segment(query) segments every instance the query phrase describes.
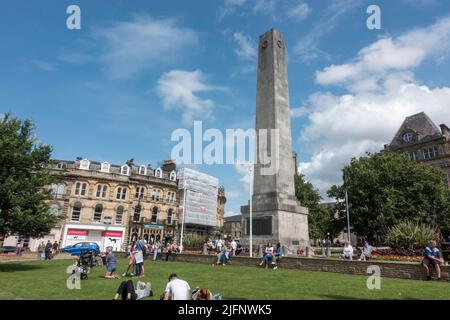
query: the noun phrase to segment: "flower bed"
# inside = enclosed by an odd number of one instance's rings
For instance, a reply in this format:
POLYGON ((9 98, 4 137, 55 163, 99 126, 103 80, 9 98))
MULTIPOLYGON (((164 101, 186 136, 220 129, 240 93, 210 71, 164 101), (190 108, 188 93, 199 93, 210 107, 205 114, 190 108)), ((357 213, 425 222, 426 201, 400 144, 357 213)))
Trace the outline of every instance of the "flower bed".
POLYGON ((396 261, 415 262, 421 262, 423 258, 422 256, 413 256, 415 255, 410 256, 391 254, 387 254, 383 255, 378 253, 373 253, 372 256, 373 260, 388 261, 396 261))

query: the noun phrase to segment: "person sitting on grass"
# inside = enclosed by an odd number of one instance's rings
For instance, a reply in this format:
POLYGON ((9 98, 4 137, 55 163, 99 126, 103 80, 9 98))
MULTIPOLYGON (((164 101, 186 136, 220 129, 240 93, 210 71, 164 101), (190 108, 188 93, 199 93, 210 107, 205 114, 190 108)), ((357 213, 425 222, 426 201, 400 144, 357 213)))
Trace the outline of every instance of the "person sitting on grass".
POLYGON ((163 295, 163 300, 190 300, 191 297, 190 292, 191 289, 189 285, 185 280, 180 279, 179 280, 177 275, 172 273, 169 277, 167 285, 163 295))
POLYGON ((205 288, 200 288, 198 287, 193 291, 192 296, 192 300, 198 301, 201 300, 212 300, 214 299, 213 295, 209 289, 205 288))
POLYGON ((359 259, 359 261, 368 261, 371 257, 371 253, 372 255, 373 247, 367 242, 369 241, 365 241, 362 250, 361 255, 359 259))
POLYGON ((227 264, 228 260, 228 255, 227 248, 223 246, 221 252, 220 250, 217 254, 217 258, 216 265, 222 264, 224 267, 227 264))
POLYGON ((120 297, 122 301, 123 300, 138 300, 148 296, 152 296, 153 294, 151 288, 151 284, 149 283, 138 282, 137 285, 138 289, 135 290, 132 280, 127 281, 122 281, 117 290, 113 300, 119 300, 120 297), (139 287, 144 287, 140 290, 139 287))
POLYGON ((443 260, 442 255, 438 248, 437 249, 437 244, 435 240, 431 240, 433 241, 430 241, 428 246, 424 249, 424 258, 422 262, 422 265, 426 274, 427 280, 431 280, 430 271, 429 265, 430 266, 431 266, 435 269, 437 276, 437 280, 441 280, 441 272, 440 265, 444 264, 443 263, 443 260))
POLYGON ((112 250, 114 249, 110 246, 106 248, 106 266, 107 270, 105 274, 105 278, 110 279, 118 279, 118 277, 116 274, 116 258, 112 250))
POLYGON ((264 250, 263 255, 263 259, 261 263, 260 262, 260 266, 264 266, 267 269, 269 265, 270 262, 273 258, 274 249, 271 242, 268 242, 264 250))
POLYGON ((352 260, 353 258, 353 252, 354 250, 352 246, 349 241, 346 241, 345 244, 342 255, 341 254, 341 259, 348 260, 352 260))

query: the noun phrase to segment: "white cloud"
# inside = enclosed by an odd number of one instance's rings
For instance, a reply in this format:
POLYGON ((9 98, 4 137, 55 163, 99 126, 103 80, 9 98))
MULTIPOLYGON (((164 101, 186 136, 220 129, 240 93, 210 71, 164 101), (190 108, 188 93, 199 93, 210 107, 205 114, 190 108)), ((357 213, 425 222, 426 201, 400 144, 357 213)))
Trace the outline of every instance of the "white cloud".
POLYGON ((42 60, 36 59, 30 59, 29 62, 34 68, 44 71, 56 71, 57 69, 54 65, 48 62, 42 60))
POLYGON ((286 15, 291 18, 295 18, 299 20, 305 20, 311 11, 311 8, 309 7, 307 3, 302 2, 292 7, 285 8, 286 15))
POLYGON ((256 44, 252 43, 250 39, 244 34, 240 32, 235 32, 233 35, 235 42, 236 40, 237 46, 234 50, 237 55, 242 58, 247 59, 255 59, 257 55, 257 53, 256 44))
POLYGON ((292 108, 291 111, 291 118, 298 118, 302 117, 307 114, 308 110, 307 109, 303 107, 298 107, 300 108, 292 108))
POLYGON ((105 65, 104 70, 112 79, 124 79, 129 78, 141 72, 147 71, 162 64, 172 63, 176 62, 182 57, 189 53, 199 43, 199 38, 198 33, 188 28, 178 26, 175 20, 171 19, 158 20, 147 16, 141 16, 135 18, 131 21, 116 23, 109 27, 95 29, 93 35, 95 41, 99 43, 103 49, 97 61, 105 65))
POLYGON ((197 95, 200 93, 218 90, 225 90, 225 88, 217 86, 209 85, 205 83, 205 75, 199 70, 192 71, 172 70, 171 71, 164 73, 157 82, 157 92, 163 101, 163 105, 166 110, 176 109, 182 113, 183 123, 188 124, 197 119, 207 119, 211 114, 215 105, 212 99, 203 99, 197 95))
MULTIPOLYGON (((420 65, 425 58, 431 57, 439 61, 443 60, 448 55, 450 48, 450 16, 440 20, 436 23, 428 27, 414 30, 406 33, 396 38, 389 37, 381 39, 370 45, 360 50, 355 60, 342 65, 332 65, 316 73, 316 81, 320 84, 326 85, 333 84, 343 84, 350 88, 355 82, 369 78, 378 81, 394 72, 410 70, 420 65)), ((371 88, 376 89, 377 86, 372 85, 371 88)))
POLYGON ((224 4, 227 6, 241 6, 247 1, 245 0, 224 0, 224 4))
POLYGON ((354 157, 360 156, 367 152, 375 152, 383 149, 383 145, 389 143, 406 116, 425 111, 437 124, 450 122, 450 113, 446 112, 450 104, 450 88, 444 87, 432 88, 421 84, 415 79, 413 70, 427 59, 433 59, 441 64, 448 53, 450 30, 450 18, 443 18, 431 26, 407 32, 395 38, 384 38, 360 50, 356 58, 345 64, 328 67, 317 73, 317 82, 321 84, 335 84, 343 87, 348 92, 340 96, 327 92, 317 92, 309 97, 307 108, 309 123, 301 133, 300 142, 306 147, 302 152, 312 154, 311 161, 300 163, 299 168, 323 193, 333 184, 341 183, 341 169, 354 157))
POLYGON ((220 8, 218 20, 221 21, 227 16, 231 14, 235 11, 237 7, 239 7, 243 6, 246 2, 246 0, 224 0, 224 6, 220 8))
POLYGON ((250 188, 250 181, 249 166, 245 164, 235 164, 234 167, 236 172, 240 175, 240 179, 239 179, 242 185, 243 189, 247 192, 249 192, 250 188))

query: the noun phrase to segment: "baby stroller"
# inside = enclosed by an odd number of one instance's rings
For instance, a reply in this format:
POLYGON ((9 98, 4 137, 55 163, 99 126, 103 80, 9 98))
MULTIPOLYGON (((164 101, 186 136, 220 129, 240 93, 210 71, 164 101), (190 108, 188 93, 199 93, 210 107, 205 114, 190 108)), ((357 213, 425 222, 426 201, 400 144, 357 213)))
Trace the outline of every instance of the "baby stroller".
POLYGON ((90 271, 90 269, 93 265, 93 254, 90 252, 84 252, 82 253, 81 253, 78 259, 77 266, 77 271, 75 272, 79 272, 80 278, 82 280, 88 279, 88 274, 90 271))

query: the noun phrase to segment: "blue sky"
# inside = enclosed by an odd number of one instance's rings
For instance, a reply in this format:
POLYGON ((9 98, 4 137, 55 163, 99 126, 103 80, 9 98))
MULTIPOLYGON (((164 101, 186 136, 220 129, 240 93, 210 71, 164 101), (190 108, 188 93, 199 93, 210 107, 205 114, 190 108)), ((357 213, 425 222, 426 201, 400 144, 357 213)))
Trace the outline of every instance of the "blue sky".
MULTIPOLYGON (((435 122, 450 124, 449 54, 450 46, 450 2, 434 0, 362 1, 351 0, 331 1, 276 0, 156 1, 20 1, 3 4, 0 13, 0 113, 9 111, 21 118, 31 118, 37 126, 37 135, 42 141, 54 145, 54 158, 73 159, 78 156, 121 164, 131 157, 138 163, 157 165, 158 161, 168 159, 175 143, 170 141, 171 132, 178 128, 192 129, 192 120, 202 120, 204 128, 251 128, 254 124, 256 76, 256 46, 259 35, 273 27, 284 33, 288 54, 288 68, 292 114, 293 149, 299 153, 299 169, 324 193, 330 185, 340 182, 340 168, 354 156, 381 149, 391 139, 405 116, 425 110, 435 122), (366 28, 367 8, 371 3, 381 7, 381 31, 366 28), (68 30, 66 9, 71 3, 81 7, 81 30, 68 30)), ((226 213, 239 212, 239 206, 248 201, 247 183, 242 169, 232 165, 203 165, 196 168, 218 177, 227 190, 226 213)))

